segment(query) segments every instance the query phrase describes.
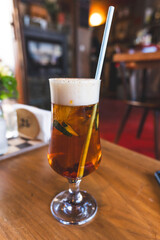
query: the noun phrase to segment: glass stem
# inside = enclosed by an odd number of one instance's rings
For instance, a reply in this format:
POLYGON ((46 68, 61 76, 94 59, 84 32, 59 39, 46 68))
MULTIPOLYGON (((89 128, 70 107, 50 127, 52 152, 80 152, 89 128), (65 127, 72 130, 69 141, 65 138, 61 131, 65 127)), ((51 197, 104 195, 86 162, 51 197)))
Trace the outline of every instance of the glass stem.
POLYGON ((73 204, 77 204, 81 202, 82 200, 82 196, 79 189, 80 184, 81 180, 82 179, 77 179, 79 180, 69 180, 69 189, 70 197, 69 201, 73 204))

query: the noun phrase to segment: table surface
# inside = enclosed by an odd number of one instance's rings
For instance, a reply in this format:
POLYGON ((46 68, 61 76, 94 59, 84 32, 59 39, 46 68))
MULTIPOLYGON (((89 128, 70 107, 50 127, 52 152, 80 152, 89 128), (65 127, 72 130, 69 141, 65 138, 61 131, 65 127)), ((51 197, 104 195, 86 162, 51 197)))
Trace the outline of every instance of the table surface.
POLYGON ((96 198, 99 208, 96 216, 90 223, 80 226, 65 226, 54 219, 50 212, 49 206, 52 199, 56 194, 68 187, 67 181, 52 170, 49 165, 46 157, 47 151, 47 147, 32 151, 28 153, 2 161, 0 163, 0 240, 20 240, 22 239, 37 240, 41 239, 46 240, 78 240, 87 239, 95 240, 99 239, 118 240, 160 240, 160 187, 154 177, 154 172, 160 169, 160 163, 155 160, 102 140, 102 148, 103 158, 99 169, 82 180, 81 189, 86 190, 96 198))

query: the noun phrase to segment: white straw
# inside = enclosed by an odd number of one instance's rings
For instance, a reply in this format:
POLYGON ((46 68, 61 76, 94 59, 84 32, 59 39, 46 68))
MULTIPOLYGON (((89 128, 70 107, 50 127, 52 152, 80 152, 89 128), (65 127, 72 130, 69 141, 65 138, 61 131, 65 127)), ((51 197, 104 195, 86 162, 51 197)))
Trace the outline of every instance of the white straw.
MULTIPOLYGON (((108 41, 109 34, 112 20, 113 17, 114 7, 110 6, 109 9, 107 18, 104 33, 101 48, 99 56, 99 58, 96 72, 95 79, 99 81, 101 73, 104 60, 105 53, 108 41)), ((82 152, 79 164, 77 176, 79 177, 77 178, 82 178, 84 173, 85 164, 88 152, 90 141, 92 133, 93 126, 96 114, 97 108, 97 104, 95 104, 93 108, 91 119, 87 135, 82 151, 82 152)))
POLYGON ((101 75, 102 69, 103 64, 106 50, 107 45, 110 31, 113 15, 114 11, 114 7, 112 6, 110 6, 108 12, 108 14, 106 22, 104 31, 103 38, 102 42, 99 56, 98 63, 96 71, 95 78, 97 80, 99 80, 101 75))

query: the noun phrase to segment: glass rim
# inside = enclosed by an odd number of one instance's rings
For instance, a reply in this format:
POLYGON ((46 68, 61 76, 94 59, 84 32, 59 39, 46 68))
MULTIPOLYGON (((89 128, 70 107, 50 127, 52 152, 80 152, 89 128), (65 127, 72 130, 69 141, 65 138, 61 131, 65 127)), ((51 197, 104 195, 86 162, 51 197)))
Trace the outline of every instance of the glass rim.
POLYGON ((56 81, 54 82, 58 81, 61 82, 59 81, 68 82, 75 82, 75 80, 78 81, 86 82, 89 81, 94 81, 92 82, 96 81, 100 82, 99 81, 101 82, 101 79, 98 80, 94 78, 68 78, 70 77, 66 78, 62 78, 60 77, 58 78, 49 78, 49 81, 56 81))

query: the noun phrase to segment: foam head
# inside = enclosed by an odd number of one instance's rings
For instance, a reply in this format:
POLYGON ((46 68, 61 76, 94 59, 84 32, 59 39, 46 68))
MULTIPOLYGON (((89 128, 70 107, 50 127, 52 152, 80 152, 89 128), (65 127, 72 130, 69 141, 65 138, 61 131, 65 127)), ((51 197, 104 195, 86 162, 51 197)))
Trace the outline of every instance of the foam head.
POLYGON ((55 104, 70 106, 79 106, 90 105, 95 104, 99 102, 100 83, 101 81, 100 80, 90 79, 83 79, 63 78, 51 78, 53 79, 49 79, 50 84, 51 98, 51 102, 55 104))

